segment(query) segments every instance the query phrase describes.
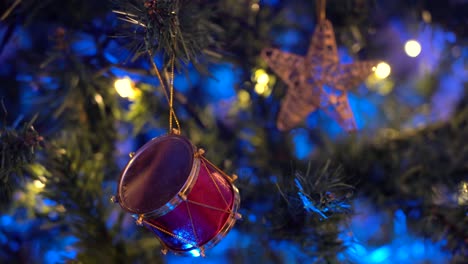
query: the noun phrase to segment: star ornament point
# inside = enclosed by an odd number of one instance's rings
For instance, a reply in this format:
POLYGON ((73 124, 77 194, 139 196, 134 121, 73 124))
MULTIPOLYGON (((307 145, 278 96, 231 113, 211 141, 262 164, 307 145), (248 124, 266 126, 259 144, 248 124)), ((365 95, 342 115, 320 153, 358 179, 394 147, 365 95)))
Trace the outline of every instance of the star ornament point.
POLYGON ((288 87, 287 93, 281 104, 280 110, 277 121, 277 128, 282 131, 287 131, 299 125, 311 112, 320 109, 337 122, 345 130, 349 132, 358 130, 348 99, 347 91, 363 82, 373 71, 378 61, 360 61, 349 64, 340 64, 333 28, 331 22, 323 19, 317 26, 311 40, 308 52, 305 56, 301 56, 273 48, 266 48, 262 50, 262 57, 273 71, 285 82, 288 87))

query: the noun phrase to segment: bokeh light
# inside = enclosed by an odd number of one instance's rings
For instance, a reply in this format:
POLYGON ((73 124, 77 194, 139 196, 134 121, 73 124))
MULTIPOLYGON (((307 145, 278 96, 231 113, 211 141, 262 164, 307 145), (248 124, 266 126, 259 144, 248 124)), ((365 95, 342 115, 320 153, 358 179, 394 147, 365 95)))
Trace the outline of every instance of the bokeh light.
POLYGON ((38 180, 34 180, 34 181, 33 183, 36 188, 41 189, 45 187, 45 184, 38 180))
POLYGON ((127 98, 131 100, 136 98, 137 94, 137 90, 136 90, 132 81, 129 77, 123 77, 125 78, 118 79, 114 82, 114 86, 118 94, 123 98, 127 98))
POLYGON ((424 10, 421 15, 424 22, 429 23, 433 22, 432 21, 432 16, 430 12, 426 10, 424 10))
POLYGON ((247 91, 243 90, 240 90, 237 95, 238 95, 238 103, 240 108, 247 108, 250 104, 250 95, 247 91))
POLYGON ((262 73, 258 75, 257 79, 257 83, 263 85, 267 85, 269 81, 269 75, 264 72, 262 72, 262 73))
POLYGON ((468 182, 465 181, 460 183, 458 194, 458 204, 461 205, 468 205, 468 182))
POLYGON ((251 6, 252 11, 256 12, 260 9, 260 5, 257 3, 253 3, 251 6))
POLYGON ((257 69, 254 74, 254 81, 256 82, 255 87, 254 89, 256 93, 265 97, 270 96, 271 92, 270 84, 272 80, 265 70, 263 69, 257 69))
POLYGON ((255 92, 258 94, 262 95, 264 94, 266 90, 266 86, 258 84, 256 84, 255 87, 255 92))
MULTIPOLYGON (((395 84, 391 79, 382 79, 377 77, 376 74, 372 74, 367 78, 366 83, 367 87, 371 90, 383 96, 390 94, 393 91, 395 84)), ((362 100, 363 99, 359 100, 362 101, 362 100)))
POLYGON ((374 72, 375 76, 379 79, 384 79, 388 77, 391 73, 391 69, 390 65, 385 62, 381 62, 375 67, 374 72))
POLYGON ((422 48, 420 44, 420 43, 415 40, 410 40, 408 41, 407 41, 404 47, 406 54, 410 57, 417 57, 421 52, 422 48))

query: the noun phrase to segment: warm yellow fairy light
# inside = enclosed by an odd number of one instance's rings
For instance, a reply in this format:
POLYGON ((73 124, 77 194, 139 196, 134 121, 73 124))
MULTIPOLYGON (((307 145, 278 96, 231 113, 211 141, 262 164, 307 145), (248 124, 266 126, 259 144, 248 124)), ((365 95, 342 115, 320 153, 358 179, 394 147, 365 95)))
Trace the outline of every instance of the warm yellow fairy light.
POLYGON ((431 23, 432 19, 432 16, 430 12, 426 10, 425 9, 422 13, 422 17, 424 22, 429 23, 431 23))
POLYGON ((244 90, 241 90, 238 92, 238 96, 239 102, 244 103, 248 103, 250 100, 250 96, 248 92, 244 90))
POLYGON ((256 83, 255 86, 254 91, 258 94, 265 96, 268 96, 271 92, 269 85, 271 81, 270 77, 265 70, 261 69, 257 69, 254 74, 254 79, 256 83))
POLYGON ((257 12, 259 10, 260 6, 258 3, 253 3, 251 6, 252 11, 257 12))
POLYGON ((366 83, 367 87, 371 90, 376 92, 384 96, 390 94, 393 90, 394 86, 394 82, 388 79, 381 79, 376 76, 376 74, 372 74, 367 78, 366 83))
POLYGON ((257 83, 263 85, 267 85, 269 82, 269 78, 268 74, 264 73, 265 74, 261 74, 257 79, 257 83))
POLYGON ((267 89, 266 90, 267 86, 266 85, 258 84, 258 83, 256 84, 254 89, 256 93, 261 95, 264 94, 267 89))
POLYGON ((41 189, 45 187, 45 184, 38 180, 34 180, 34 181, 33 183, 36 188, 41 189))
POLYGON ((459 205, 468 205, 468 182, 462 182, 459 187, 458 201, 459 205))
POLYGON ((123 77, 125 78, 118 79, 114 82, 114 86, 117 92, 121 97, 130 99, 134 99, 136 97, 136 93, 137 94, 132 81, 129 77, 123 77))
POLYGON ((96 94, 94 98, 97 104, 98 103, 99 105, 103 104, 103 99, 101 95, 100 94, 96 94))
POLYGON ((420 44, 420 43, 415 40, 410 40, 408 41, 407 41, 404 47, 406 54, 410 57, 417 57, 421 52, 422 48, 420 44))
POLYGON ((374 73, 377 78, 379 79, 383 79, 387 78, 390 74, 391 73, 391 69, 390 65, 385 62, 380 62, 374 69, 374 73))
POLYGON ((268 84, 270 79, 268 74, 263 69, 259 69, 255 71, 255 79, 258 84, 266 85, 268 84))
POLYGON ((250 103, 250 95, 247 91, 243 90, 240 90, 238 93, 238 98, 239 106, 242 108, 246 108, 250 103))
POLYGON ((393 82, 387 81, 389 82, 387 82, 383 84, 378 87, 377 92, 382 95, 387 95, 393 91, 394 86, 393 82))

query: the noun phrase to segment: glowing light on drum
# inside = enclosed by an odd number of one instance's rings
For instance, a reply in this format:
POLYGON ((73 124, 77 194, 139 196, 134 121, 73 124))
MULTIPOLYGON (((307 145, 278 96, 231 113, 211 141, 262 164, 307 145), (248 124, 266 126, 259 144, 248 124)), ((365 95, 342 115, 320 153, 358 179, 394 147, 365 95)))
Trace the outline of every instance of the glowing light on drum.
POLYGON ((201 255, 199 250, 195 249, 190 251, 189 250, 189 255, 191 255, 193 257, 199 257, 201 255))

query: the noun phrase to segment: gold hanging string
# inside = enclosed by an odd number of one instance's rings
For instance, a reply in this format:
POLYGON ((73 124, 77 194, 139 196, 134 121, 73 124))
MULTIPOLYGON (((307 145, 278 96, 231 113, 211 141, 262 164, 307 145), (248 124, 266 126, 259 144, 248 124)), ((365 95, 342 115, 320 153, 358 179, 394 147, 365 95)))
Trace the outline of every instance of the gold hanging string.
POLYGON ((326 0, 316 0, 316 9, 318 21, 319 23, 325 20, 326 18, 326 0))
POLYGON ((169 104, 170 110, 171 112, 169 121, 170 123, 170 128, 171 134, 173 130, 172 127, 172 117, 173 117, 177 127, 177 128, 180 133, 180 129, 181 130, 179 121, 175 113, 173 105, 174 91, 174 74, 175 60, 175 56, 172 56, 171 61, 171 66, 170 87, 170 97, 169 104))
POLYGON ((161 75, 154 61, 153 62, 153 57, 151 51, 148 51, 148 55, 154 71, 155 71, 157 77, 160 83, 165 96, 167 101, 169 102, 169 97, 166 89, 161 75))
POLYGON ((152 53, 148 50, 147 52, 153 69, 159 81, 167 101, 169 105, 169 132, 173 134, 173 120, 175 121, 178 131, 180 131, 180 124, 176 115, 173 105, 174 89, 173 85, 174 79, 174 70, 175 58, 176 57, 172 56, 171 61, 171 72, 169 80, 169 89, 168 89, 167 89, 164 81, 159 70, 156 65, 153 59, 152 53))

